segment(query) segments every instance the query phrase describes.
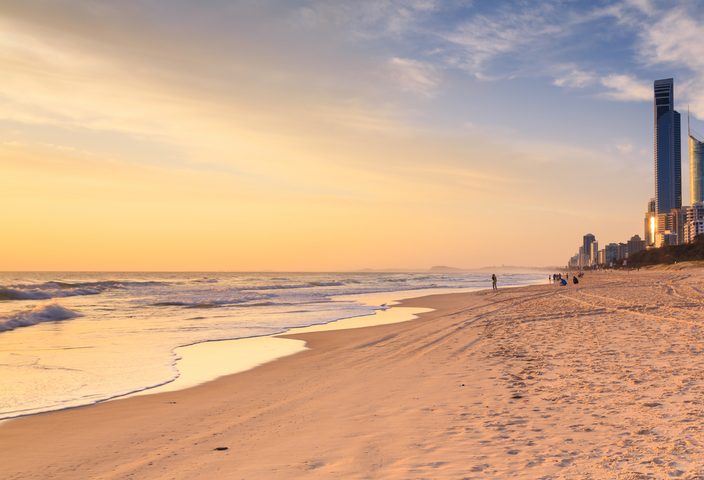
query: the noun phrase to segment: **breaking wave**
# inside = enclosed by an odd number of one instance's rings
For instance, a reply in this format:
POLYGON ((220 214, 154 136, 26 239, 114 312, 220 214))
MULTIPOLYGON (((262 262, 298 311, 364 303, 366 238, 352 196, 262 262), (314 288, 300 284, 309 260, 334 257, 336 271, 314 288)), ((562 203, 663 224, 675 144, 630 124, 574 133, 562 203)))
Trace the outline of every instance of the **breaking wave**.
POLYGON ((14 313, 4 317, 0 317, 0 332, 12 330, 21 327, 30 326, 45 322, 59 321, 66 320, 81 316, 81 314, 57 304, 49 304, 35 307, 28 310, 14 313))
POLYGON ((39 284, 22 284, 6 286, 0 286, 0 300, 40 300, 75 296, 94 295, 99 294, 108 289, 122 289, 130 287, 154 286, 165 285, 168 283, 152 281, 122 281, 108 280, 106 281, 80 282, 72 282, 52 281, 39 284))

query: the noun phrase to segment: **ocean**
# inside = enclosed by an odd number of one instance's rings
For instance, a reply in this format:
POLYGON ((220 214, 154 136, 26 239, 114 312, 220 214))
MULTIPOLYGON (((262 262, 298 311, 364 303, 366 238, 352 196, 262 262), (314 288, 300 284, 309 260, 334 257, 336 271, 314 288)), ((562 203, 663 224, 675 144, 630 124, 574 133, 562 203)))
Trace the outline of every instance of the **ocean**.
MULTIPOLYGON (((476 290, 491 287, 489 273, 148 273, 0 273, 0 419, 4 419, 99 402, 167 384, 178 377, 176 348, 211 341, 271 335, 284 332, 291 328, 329 323, 340 319, 368 315, 387 307, 383 301, 370 305, 354 299, 367 294, 388 292, 390 300, 394 293, 430 289, 438 293, 452 289, 476 290)), ((543 282, 543 273, 500 274, 499 286, 513 286, 543 282)))

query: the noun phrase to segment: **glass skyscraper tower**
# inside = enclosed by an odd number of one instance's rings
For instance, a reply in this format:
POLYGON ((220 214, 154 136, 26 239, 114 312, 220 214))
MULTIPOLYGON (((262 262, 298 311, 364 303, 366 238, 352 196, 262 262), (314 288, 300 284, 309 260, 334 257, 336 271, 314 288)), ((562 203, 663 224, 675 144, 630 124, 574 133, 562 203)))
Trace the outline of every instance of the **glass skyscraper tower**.
POLYGON ((689 150, 690 172, 690 195, 691 205, 704 201, 704 142, 696 137, 691 131, 689 127, 689 117, 688 119, 688 132, 689 150))
POLYGON ((681 208, 681 125, 680 114, 674 110, 674 85, 673 78, 654 81, 654 155, 655 177, 655 205, 657 214, 667 214, 674 208, 681 208))

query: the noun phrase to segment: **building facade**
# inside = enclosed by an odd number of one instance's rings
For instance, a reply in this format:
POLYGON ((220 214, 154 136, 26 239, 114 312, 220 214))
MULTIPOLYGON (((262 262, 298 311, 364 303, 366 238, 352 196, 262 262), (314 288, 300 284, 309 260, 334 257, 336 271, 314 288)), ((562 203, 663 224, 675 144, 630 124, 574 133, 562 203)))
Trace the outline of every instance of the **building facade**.
POLYGON ((691 131, 688 132, 689 151, 690 171, 690 203, 693 204, 704 202, 704 141, 697 139, 691 131))
POLYGON ((670 214, 670 232, 676 236, 675 245, 685 243, 685 237, 684 235, 685 225, 687 221, 687 212, 689 209, 689 207, 683 207, 679 209, 673 209, 670 214))
POLYGON ((696 220, 690 221, 685 224, 685 243, 693 243, 696 239, 697 236, 704 234, 704 219, 700 219, 696 220))
POLYGON ((592 245, 596 240, 594 234, 589 233, 583 236, 582 254, 585 258, 584 263, 580 266, 584 267, 591 266, 594 262, 592 255, 592 245))
POLYGON ((657 227, 657 216, 655 210, 655 200, 653 197, 648 203, 648 207, 645 215, 644 222, 644 238, 647 246, 653 246, 655 243, 655 238, 657 227))
POLYGON ((630 256, 645 249, 646 247, 645 243, 638 235, 634 235, 627 243, 627 255, 630 256))
MULTIPOLYGON (((654 81, 654 156, 655 178, 655 209, 657 214, 669 214, 671 210, 681 208, 681 125, 680 114, 674 110, 674 83, 673 78, 654 81)), ((658 226, 658 233, 663 233, 660 222, 658 226)))
POLYGON ((619 245, 615 243, 610 243, 605 246, 604 251, 604 255, 605 257, 604 262, 606 266, 611 266, 615 265, 619 258, 619 245))
POLYGON ((600 264, 598 255, 599 249, 598 243, 595 239, 591 244, 590 261, 590 266, 595 266, 600 264))

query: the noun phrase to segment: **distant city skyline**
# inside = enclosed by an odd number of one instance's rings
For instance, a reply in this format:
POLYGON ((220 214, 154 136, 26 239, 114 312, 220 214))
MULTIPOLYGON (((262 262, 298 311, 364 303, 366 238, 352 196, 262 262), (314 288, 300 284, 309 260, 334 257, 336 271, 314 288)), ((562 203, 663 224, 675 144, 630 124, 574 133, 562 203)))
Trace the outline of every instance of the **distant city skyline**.
POLYGON ((691 205, 682 205, 681 144, 681 115, 674 109, 675 83, 673 77, 653 81, 653 163, 654 195, 647 203, 643 226, 644 238, 636 234, 628 242, 610 243, 600 250, 595 236, 590 233, 584 235, 582 244, 568 262, 569 268, 596 268, 626 265, 631 256, 643 250, 668 246, 689 244, 698 241, 704 234, 704 202, 702 198, 704 191, 704 144, 692 133, 689 110, 687 116, 687 129, 690 172, 690 195, 691 205))

